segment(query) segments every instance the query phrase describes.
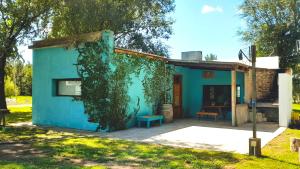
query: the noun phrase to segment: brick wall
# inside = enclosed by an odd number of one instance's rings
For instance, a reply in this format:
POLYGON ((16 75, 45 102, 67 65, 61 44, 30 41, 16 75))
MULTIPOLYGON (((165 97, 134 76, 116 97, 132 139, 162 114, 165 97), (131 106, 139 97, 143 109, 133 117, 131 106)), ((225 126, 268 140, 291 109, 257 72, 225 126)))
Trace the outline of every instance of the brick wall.
POLYGON ((277 102, 278 100, 278 70, 266 69, 258 69, 257 68, 256 73, 257 97, 257 101, 262 102, 277 102))

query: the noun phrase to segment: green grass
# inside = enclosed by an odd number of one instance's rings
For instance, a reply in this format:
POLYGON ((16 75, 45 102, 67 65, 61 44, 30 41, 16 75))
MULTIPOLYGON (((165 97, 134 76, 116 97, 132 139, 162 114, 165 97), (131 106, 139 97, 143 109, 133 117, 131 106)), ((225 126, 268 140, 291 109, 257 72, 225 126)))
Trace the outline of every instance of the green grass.
MULTIPOLYGON (((2 158, 0 150, 0 168, 8 169, 13 168, 31 168, 35 169, 44 168, 105 168, 105 166, 116 165, 121 168, 125 166, 131 166, 143 168, 228 168, 244 169, 261 168, 269 168, 273 169, 280 168, 285 168, 294 169, 299 168, 298 153, 290 152, 289 147, 289 141, 290 137, 300 137, 300 130, 296 130, 288 129, 282 134, 269 143, 262 151, 264 157, 258 158, 232 153, 191 149, 185 148, 177 148, 165 146, 133 142, 122 140, 115 140, 111 139, 80 135, 75 133, 61 132, 48 129, 38 128, 18 128, 8 127, 0 130, 0 142, 13 142, 20 143, 24 142, 29 144, 33 148, 44 153, 45 157, 32 156, 32 158, 2 158), (90 161, 98 164, 93 167, 86 167, 82 164, 71 162, 72 160, 79 159, 83 161, 90 161)), ((31 107, 26 107, 10 106, 9 108, 12 113, 7 118, 9 123, 31 121, 31 107)), ((4 147, 3 144, 0 144, 0 149, 4 147)))
POLYGON ((116 165, 121 167, 126 166, 133 166, 141 168, 213 168, 226 168, 249 169, 255 168, 270 169, 281 168, 298 169, 299 165, 297 153, 290 152, 289 147, 289 137, 300 137, 300 131, 289 129, 271 142, 262 150, 264 158, 258 158, 232 153, 200 150, 184 148, 175 148, 173 147, 119 140, 89 136, 85 136, 74 133, 60 132, 46 129, 36 128, 7 128, 0 131, 0 141, 4 142, 8 141, 12 142, 25 142, 30 143, 33 148, 44 152, 47 158, 43 157, 33 157, 29 159, 24 159, 20 158, 16 159, 0 159, 0 168, 12 168, 16 165, 16 168, 84 168, 83 164, 77 164, 71 163, 72 159, 79 159, 83 161, 91 161, 96 163, 98 168, 105 168, 105 166, 116 165))
POLYGON ((141 168, 162 168, 166 169, 171 168, 209 168, 216 169, 239 162, 241 160, 247 158, 247 156, 237 154, 221 152, 199 150, 184 148, 177 148, 143 143, 139 143, 122 140, 115 140, 106 138, 102 138, 90 136, 84 136, 72 133, 60 132, 49 130, 32 128, 34 129, 16 128, 8 128, 0 132, 0 137, 3 141, 28 142, 32 143, 33 148, 43 151, 51 162, 50 164, 41 162, 45 159, 33 157, 28 161, 22 160, 22 158, 16 159, 0 159, 0 169, 5 165, 16 165, 26 168, 26 165, 30 165, 31 168, 60 168, 57 166, 64 164, 64 168, 84 167, 82 165, 70 163, 70 159, 80 159, 84 161, 93 161, 100 167, 114 165, 121 167, 124 166, 135 166, 141 168))
POLYGON ((27 122, 31 121, 32 117, 32 107, 30 106, 26 106, 10 105, 12 106, 8 106, 8 110, 9 109, 11 113, 10 114, 6 116, 7 123, 12 123, 23 122, 27 122))
POLYGON ((263 148, 262 153, 265 156, 262 158, 253 158, 245 160, 243 160, 235 165, 236 168, 245 169, 259 168, 282 169, 299 169, 300 167, 300 163, 298 160, 298 153, 292 152, 290 150, 290 137, 300 137, 300 130, 287 129, 284 133, 277 137, 273 140, 265 147, 263 148))
POLYGON ((300 112, 300 104, 293 104, 293 111, 295 111, 300 112))

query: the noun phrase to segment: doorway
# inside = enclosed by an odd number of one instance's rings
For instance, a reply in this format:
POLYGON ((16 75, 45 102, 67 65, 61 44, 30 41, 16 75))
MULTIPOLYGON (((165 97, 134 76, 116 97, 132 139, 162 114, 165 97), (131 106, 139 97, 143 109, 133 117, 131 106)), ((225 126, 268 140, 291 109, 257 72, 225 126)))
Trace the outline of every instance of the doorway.
POLYGON ((182 75, 174 75, 173 88, 173 113, 174 113, 173 115, 174 119, 182 118, 183 117, 182 108, 182 75))

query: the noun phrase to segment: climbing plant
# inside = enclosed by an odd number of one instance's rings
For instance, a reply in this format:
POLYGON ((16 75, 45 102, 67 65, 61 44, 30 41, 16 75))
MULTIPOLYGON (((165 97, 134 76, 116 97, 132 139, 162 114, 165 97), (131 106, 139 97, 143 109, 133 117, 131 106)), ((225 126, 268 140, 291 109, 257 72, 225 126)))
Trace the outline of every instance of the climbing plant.
POLYGON ((109 54, 105 48, 102 41, 92 43, 86 43, 81 46, 77 48, 79 55, 77 61, 77 72, 81 79, 81 91, 82 93, 79 99, 83 101, 85 112, 89 117, 90 120, 94 121, 99 123, 99 128, 105 129, 109 124, 108 118, 108 112, 110 111, 109 84, 109 79, 111 72, 108 59, 109 54), (106 58, 104 58, 105 55, 101 55, 102 51, 107 53, 106 58))
POLYGON ((164 60, 150 59, 146 57, 141 57, 124 54, 118 54, 110 53, 102 41, 86 43, 77 48, 79 54, 77 62, 77 70, 82 82, 82 94, 80 98, 76 98, 83 101, 85 112, 89 117, 90 120, 99 124, 97 129, 108 130, 116 130, 125 129, 128 121, 134 119, 140 108, 140 98, 137 96, 136 105, 132 111, 129 107, 129 104, 132 98, 128 95, 128 90, 132 82, 132 78, 134 75, 143 79, 141 79, 144 89, 144 95, 146 102, 152 106, 154 111, 160 103, 164 103, 168 102, 166 93, 170 93, 170 82, 171 72, 170 66, 167 66, 164 60))
POLYGON ((144 97, 145 97, 147 103, 152 105, 152 108, 154 112, 156 112, 160 105, 166 103, 170 103, 171 101, 171 92, 172 76, 173 70, 171 66, 167 65, 165 61, 159 61, 155 60, 155 61, 148 60, 146 64, 145 71, 145 76, 143 80, 144 93, 144 97))

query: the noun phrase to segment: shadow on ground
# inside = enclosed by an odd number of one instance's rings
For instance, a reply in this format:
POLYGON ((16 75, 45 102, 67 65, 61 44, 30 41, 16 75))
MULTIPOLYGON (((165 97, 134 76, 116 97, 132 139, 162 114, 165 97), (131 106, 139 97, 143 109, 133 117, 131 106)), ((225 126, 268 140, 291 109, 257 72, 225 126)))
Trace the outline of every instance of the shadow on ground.
POLYGON ((105 138, 101 138, 92 136, 80 135, 73 133, 58 132, 44 129, 32 128, 8 128, 0 132, 0 138, 4 138, 0 144, 0 153, 1 157, 6 156, 6 159, 0 159, 0 166, 9 164, 22 165, 26 168, 29 166, 29 168, 56 168, 60 163, 66 167, 76 168, 77 166, 86 167, 96 165, 102 165, 110 167, 115 166, 130 166, 130 168, 221 168, 225 166, 234 164, 247 157, 238 154, 212 151, 207 151, 184 148, 179 148, 127 141, 123 140, 116 140, 105 138), (49 162, 45 162, 45 157, 48 157, 49 162))

